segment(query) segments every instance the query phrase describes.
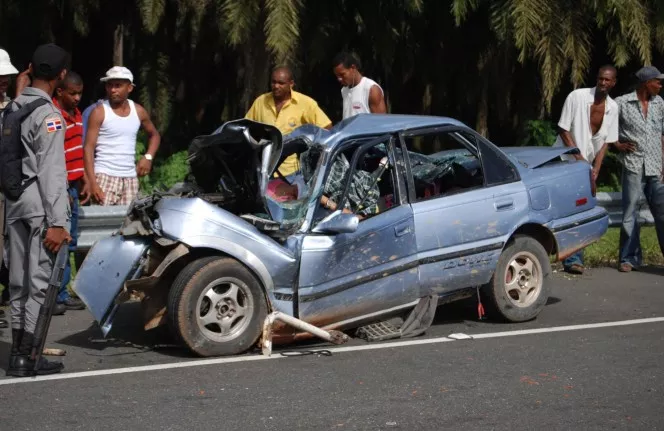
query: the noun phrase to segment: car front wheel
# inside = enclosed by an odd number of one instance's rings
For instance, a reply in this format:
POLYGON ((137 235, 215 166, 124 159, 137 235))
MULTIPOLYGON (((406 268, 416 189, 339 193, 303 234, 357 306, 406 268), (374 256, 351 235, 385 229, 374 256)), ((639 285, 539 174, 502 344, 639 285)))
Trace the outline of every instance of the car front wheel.
POLYGON ((541 244, 536 240, 527 236, 516 236, 503 251, 499 258, 497 267, 493 277, 483 290, 485 294, 487 312, 491 317, 512 322, 521 322, 533 319, 537 316, 546 304, 549 296, 551 267, 548 255, 541 244))
POLYGON ((170 290, 168 312, 170 324, 175 333, 189 349, 202 357, 240 354, 250 348, 257 340, 260 335, 263 321, 267 314, 267 304, 259 282, 246 267, 234 259, 216 256, 198 259, 190 263, 178 274, 170 290))

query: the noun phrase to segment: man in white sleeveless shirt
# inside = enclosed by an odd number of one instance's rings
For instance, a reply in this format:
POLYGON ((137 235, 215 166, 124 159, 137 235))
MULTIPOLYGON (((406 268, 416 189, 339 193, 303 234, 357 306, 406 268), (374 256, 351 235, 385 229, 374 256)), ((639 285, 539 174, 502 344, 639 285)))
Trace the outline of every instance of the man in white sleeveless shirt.
POLYGON ((338 81, 343 87, 341 91, 343 103, 343 120, 358 114, 367 113, 386 113, 386 105, 382 88, 373 80, 362 75, 360 71, 361 65, 359 60, 356 55, 350 53, 342 52, 336 56, 333 62, 334 67, 333 71, 338 81))
POLYGON ((91 196, 102 205, 128 205, 138 194, 138 177, 147 175, 151 170, 153 160, 160 144, 160 136, 145 109, 128 98, 134 88, 133 75, 126 67, 116 66, 109 69, 101 81, 105 83, 107 98, 93 109, 88 119, 84 146, 85 170, 90 186, 91 196), (149 138, 147 151, 136 164, 136 139, 138 131, 142 126, 149 138))

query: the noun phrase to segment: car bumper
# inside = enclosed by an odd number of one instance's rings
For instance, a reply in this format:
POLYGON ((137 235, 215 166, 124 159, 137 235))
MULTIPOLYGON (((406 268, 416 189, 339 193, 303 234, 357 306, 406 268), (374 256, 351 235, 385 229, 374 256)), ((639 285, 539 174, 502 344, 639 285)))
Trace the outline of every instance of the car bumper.
POLYGON ((557 260, 563 260, 580 250, 598 241, 604 234, 607 230, 609 225, 609 216, 606 210, 600 207, 596 207, 592 209, 563 219, 556 220, 550 227, 555 237, 557 245, 557 260))
POLYGON ((117 306, 115 300, 122 289, 126 280, 135 278, 140 271, 141 259, 150 245, 150 238, 125 238, 120 235, 116 235, 98 241, 89 252, 77 273, 73 285, 73 289, 86 306, 100 326, 105 336, 110 331, 117 306))

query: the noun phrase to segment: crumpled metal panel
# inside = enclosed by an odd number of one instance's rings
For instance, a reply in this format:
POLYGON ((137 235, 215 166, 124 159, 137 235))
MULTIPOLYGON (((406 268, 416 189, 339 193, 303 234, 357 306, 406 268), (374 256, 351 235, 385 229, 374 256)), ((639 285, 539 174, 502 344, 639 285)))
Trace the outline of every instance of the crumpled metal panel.
POLYGON ((73 289, 86 306, 95 319, 104 329, 105 334, 109 331, 112 323, 112 310, 115 299, 122 288, 126 280, 132 278, 133 274, 140 259, 146 251, 150 244, 150 240, 146 238, 125 238, 118 235, 100 240, 90 251, 78 271, 73 284, 73 289))

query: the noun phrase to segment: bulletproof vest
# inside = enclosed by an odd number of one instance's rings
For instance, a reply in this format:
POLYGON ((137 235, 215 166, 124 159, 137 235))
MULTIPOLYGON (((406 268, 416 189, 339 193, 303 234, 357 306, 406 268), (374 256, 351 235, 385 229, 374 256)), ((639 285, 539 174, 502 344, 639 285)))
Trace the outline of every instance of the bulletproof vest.
POLYGON ((48 103, 47 99, 39 98, 22 106, 13 100, 5 109, 2 114, 0 134, 0 189, 6 198, 14 201, 18 199, 26 188, 38 178, 36 176, 23 184, 22 160, 26 153, 25 149, 21 140, 21 128, 24 121, 34 110, 43 105, 48 103), (19 108, 12 111, 10 108, 13 104, 19 108))

